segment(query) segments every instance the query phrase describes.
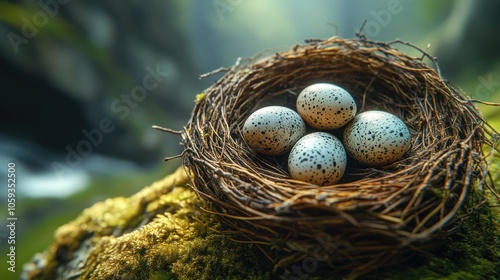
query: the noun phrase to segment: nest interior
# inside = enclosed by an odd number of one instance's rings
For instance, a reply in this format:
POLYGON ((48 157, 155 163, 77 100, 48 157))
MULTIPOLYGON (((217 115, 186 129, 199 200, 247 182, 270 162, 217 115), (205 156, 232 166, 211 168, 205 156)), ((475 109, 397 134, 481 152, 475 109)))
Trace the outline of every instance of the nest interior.
POLYGON ((422 57, 412 57, 394 48, 396 44, 410 45, 400 41, 386 43, 370 41, 363 37, 351 39, 333 37, 326 40, 314 40, 271 55, 260 55, 245 61, 239 61, 211 86, 197 102, 189 122, 182 133, 184 147, 183 162, 192 175, 192 186, 209 204, 209 210, 220 215, 233 238, 254 243, 279 267, 309 258, 336 269, 360 273, 403 260, 413 252, 431 244, 456 219, 455 214, 472 188, 491 188, 492 182, 487 179, 488 162, 484 145, 494 146, 487 135, 492 135, 474 104, 442 77, 436 63, 432 69, 422 59, 436 60, 416 46, 422 57), (267 157, 255 153, 245 144, 241 132, 242 125, 248 116, 259 107, 273 104, 293 107, 297 93, 307 86, 317 82, 334 83, 348 90, 353 96, 360 112, 372 109, 384 110, 401 118, 410 129, 412 138, 410 151, 400 160, 393 164, 378 168, 368 168, 350 163, 342 180, 334 185, 320 187, 290 179, 287 172, 286 161, 283 157, 267 157))

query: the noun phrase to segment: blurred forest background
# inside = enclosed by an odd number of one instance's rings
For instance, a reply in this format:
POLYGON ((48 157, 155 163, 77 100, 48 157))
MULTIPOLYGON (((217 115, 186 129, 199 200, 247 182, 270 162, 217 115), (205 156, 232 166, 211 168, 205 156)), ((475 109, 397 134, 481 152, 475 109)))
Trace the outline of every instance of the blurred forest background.
MULTIPOLYGON (((366 19, 364 32, 369 39, 388 41, 398 38, 416 44, 438 58, 443 75, 474 99, 500 102, 500 38, 498 34, 500 1, 449 0, 445 1, 423 0, 331 1, 267 0, 197 0, 189 1, 155 0, 146 1, 76 0, 0 1, 0 88, 3 100, 0 104, 0 178, 7 178, 7 162, 15 162, 17 169, 17 270, 36 253, 47 248, 57 227, 74 218, 85 208, 109 197, 129 195, 170 173, 181 164, 180 160, 163 163, 163 157, 179 154, 183 149, 179 145, 180 137, 150 129, 154 124, 179 130, 187 123, 196 95, 212 84, 219 76, 200 80, 199 75, 221 67, 229 67, 240 57, 249 57, 265 49, 286 48, 309 38, 326 38, 332 36, 353 37, 366 19)), ((0 227, 0 279, 13 279, 6 267, 6 247, 7 228, 0 227)), ((481 106, 484 115, 498 130, 500 126, 499 108, 481 106)), ((0 190, 0 225, 6 223, 6 180, 2 179, 0 190)))

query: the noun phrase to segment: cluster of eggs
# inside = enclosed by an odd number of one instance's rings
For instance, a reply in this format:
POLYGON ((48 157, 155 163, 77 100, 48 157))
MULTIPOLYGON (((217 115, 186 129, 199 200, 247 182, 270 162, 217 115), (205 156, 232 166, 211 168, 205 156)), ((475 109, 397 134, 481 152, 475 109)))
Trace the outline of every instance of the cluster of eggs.
POLYGON ((352 96, 344 89, 336 85, 325 83, 317 83, 309 86, 302 90, 296 99, 296 111, 283 106, 270 106, 262 108, 254 112, 248 117, 243 126, 243 137, 248 146, 257 152, 267 155, 279 155, 289 152, 288 159, 288 168, 291 178, 319 185, 330 185, 338 182, 345 172, 347 163, 347 155, 365 166, 381 166, 393 163, 398 160, 406 153, 410 146, 411 135, 408 128, 403 121, 394 115, 383 111, 366 111, 357 115, 357 106, 352 96), (345 127, 342 141, 326 131, 345 127), (324 130, 307 134, 306 124, 313 128, 324 130))

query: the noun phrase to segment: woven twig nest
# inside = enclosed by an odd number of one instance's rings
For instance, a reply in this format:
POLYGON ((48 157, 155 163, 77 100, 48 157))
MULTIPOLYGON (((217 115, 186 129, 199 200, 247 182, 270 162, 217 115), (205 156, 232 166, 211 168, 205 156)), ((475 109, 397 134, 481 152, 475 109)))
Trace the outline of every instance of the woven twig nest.
POLYGON ((275 260, 277 267, 301 261, 325 264, 337 269, 360 273, 405 259, 410 253, 427 245, 453 222, 458 209, 474 186, 491 188, 492 181, 488 179, 488 161, 484 145, 495 146, 490 139, 492 129, 487 127, 472 101, 460 94, 457 89, 441 77, 438 66, 428 67, 422 60, 426 58, 435 63, 434 58, 417 48, 423 55, 419 58, 412 57, 392 47, 397 43, 409 45, 400 41, 388 43, 374 42, 362 37, 352 39, 332 38, 322 41, 316 40, 267 56, 260 55, 246 61, 239 61, 199 97, 189 122, 183 131, 184 163, 192 175, 193 188, 209 203, 209 210, 219 214, 235 239, 252 242, 260 246, 266 255, 275 260), (388 166, 373 169, 350 163, 343 179, 337 184, 321 187, 290 179, 287 172, 286 157, 270 157, 257 154, 246 145, 241 132, 244 121, 255 110, 266 105, 278 105, 293 106, 297 93, 307 86, 319 82, 327 82, 341 86, 353 95, 360 112, 372 109, 387 111, 401 118, 411 130, 411 150, 400 160, 388 166))

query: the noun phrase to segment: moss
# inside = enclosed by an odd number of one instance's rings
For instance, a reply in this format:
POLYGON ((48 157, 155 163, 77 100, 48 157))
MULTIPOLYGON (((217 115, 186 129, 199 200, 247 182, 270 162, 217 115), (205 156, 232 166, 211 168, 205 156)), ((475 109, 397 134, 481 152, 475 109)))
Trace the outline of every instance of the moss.
POLYGON ((202 92, 202 93, 197 94, 195 98, 195 102, 198 103, 204 100, 206 96, 206 93, 202 92))
POLYGON ((147 279, 152 277, 158 279, 211 279, 218 275, 226 277, 246 279, 253 275, 260 279, 265 273, 257 266, 247 267, 246 261, 253 260, 254 265, 258 258, 249 251, 247 247, 236 244, 224 238, 209 233, 220 226, 214 217, 199 209, 203 204, 191 190, 181 187, 176 187, 168 194, 160 196, 158 205, 170 212, 158 214, 153 221, 137 230, 119 237, 110 237, 102 238, 95 248, 88 257, 87 272, 84 276, 85 279, 121 279, 129 277, 134 278, 147 279))
POLYGON ((59 277, 63 274, 74 273, 84 279, 213 279, 229 277, 233 279, 257 279, 268 278, 269 267, 257 256, 254 248, 247 244, 238 244, 215 234, 221 226, 215 217, 202 210, 204 203, 192 190, 187 187, 187 175, 180 169, 174 174, 128 198, 119 197, 100 202, 87 209, 76 219, 57 230, 54 243, 44 257, 45 265, 26 273, 30 279, 51 279, 59 277))
POLYGON ((199 240, 191 244, 188 252, 172 265, 173 270, 179 277, 179 279, 266 279, 270 277, 270 267, 266 266, 265 263, 259 261, 260 257, 250 245, 242 244, 237 244, 223 237, 213 237, 206 242, 199 240))

